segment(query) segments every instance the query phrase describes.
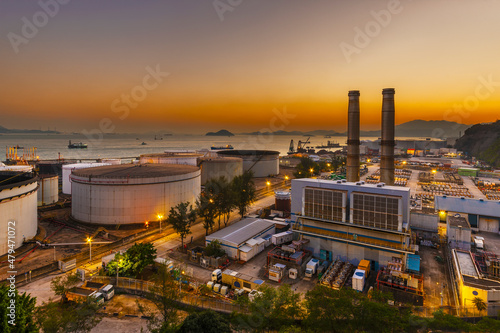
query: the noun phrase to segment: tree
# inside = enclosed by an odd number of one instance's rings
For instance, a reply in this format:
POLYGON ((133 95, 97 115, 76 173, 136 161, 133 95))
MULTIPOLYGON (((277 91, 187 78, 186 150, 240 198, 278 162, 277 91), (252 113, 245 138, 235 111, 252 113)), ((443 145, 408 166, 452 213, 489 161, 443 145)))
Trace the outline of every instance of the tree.
POLYGON ((71 332, 80 333, 89 332, 103 319, 96 314, 100 306, 95 299, 87 298, 87 300, 82 302, 73 302, 67 303, 53 302, 45 303, 36 309, 36 320, 45 333, 62 333, 71 332))
POLYGON ((196 333, 200 332, 209 333, 231 333, 232 331, 229 323, 227 319, 223 316, 211 310, 206 311, 198 312, 193 313, 186 317, 183 323, 178 332, 181 333, 196 333))
POLYGON ((296 171, 294 172, 294 176, 297 178, 305 178, 312 177, 314 174, 319 172, 319 165, 308 157, 302 157, 299 163, 296 167, 296 171))
POLYGON ((172 274, 165 264, 160 264, 158 271, 153 277, 154 285, 150 288, 150 292, 146 297, 153 303, 156 310, 147 307, 137 302, 139 309, 142 313, 150 318, 147 325, 150 332, 156 333, 171 332, 175 332, 178 327, 178 301, 183 297, 179 291, 178 282, 176 282, 172 274))
POLYGON ((187 235, 191 233, 190 228, 191 224, 196 220, 196 213, 193 209, 189 202, 183 202, 185 203, 180 203, 176 206, 171 208, 167 222, 172 225, 174 231, 178 233, 181 238, 181 245, 184 249, 184 239, 187 235))
POLYGON ((122 255, 117 253, 114 259, 107 264, 108 275, 112 276, 116 276, 117 269, 120 276, 137 277, 143 270, 147 266, 154 263, 156 256, 157 250, 152 243, 136 243, 131 247, 122 255))
POLYGON ((0 332, 10 333, 11 332, 19 332, 34 333, 39 331, 39 328, 34 319, 36 300, 37 299, 26 293, 20 294, 18 293, 17 289, 10 289, 9 285, 2 284, 0 287, 0 332))
POLYGON ((477 310, 481 313, 483 311, 487 309, 487 306, 483 299, 479 297, 475 297, 472 301, 477 310))
POLYGON ((239 303, 248 307, 250 313, 248 315, 242 314, 234 315, 234 323, 239 326, 244 330, 262 331, 269 330, 277 331, 283 327, 292 326, 296 320, 302 318, 303 314, 303 309, 300 302, 300 294, 295 294, 291 289, 290 285, 284 283, 278 289, 265 285, 258 289, 263 293, 256 296, 253 302, 249 302, 247 298, 242 298, 238 300, 239 303))
MULTIPOLYGON (((227 226, 232 210, 236 207, 235 196, 235 192, 233 187, 231 183, 227 181, 225 177, 221 176, 217 181, 220 190, 219 195, 219 200, 218 200, 220 207, 220 212, 223 217, 224 226, 227 226)), ((219 227, 220 229, 220 224, 219 227)))
POLYGON ((226 253, 222 248, 221 243, 217 240, 213 240, 206 246, 204 252, 206 256, 211 257, 220 257, 225 255, 226 253))
POLYGON ((76 272, 75 272, 64 275, 56 277, 52 279, 51 284, 51 288, 55 294, 55 295, 60 296, 61 296, 63 301, 65 295, 67 291, 81 282, 81 278, 78 276, 76 272))
POLYGON ((211 194, 206 192, 201 192, 196 202, 196 209, 197 215, 203 219, 203 226, 206 231, 206 235, 208 235, 208 231, 209 229, 213 230, 213 227, 215 223, 215 218, 217 214, 217 207, 214 199, 211 194))
POLYGON ((256 197, 256 191, 254 183, 252 178, 254 173, 250 171, 246 171, 241 175, 233 178, 232 187, 234 190, 234 202, 242 218, 246 213, 249 206, 255 201, 256 197))

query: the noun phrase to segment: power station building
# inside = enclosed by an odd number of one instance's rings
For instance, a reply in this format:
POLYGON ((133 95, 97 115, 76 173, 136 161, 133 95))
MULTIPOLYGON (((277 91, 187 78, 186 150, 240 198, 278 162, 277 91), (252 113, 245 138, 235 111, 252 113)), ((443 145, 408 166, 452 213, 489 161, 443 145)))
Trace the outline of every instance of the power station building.
POLYGON ((20 247, 24 241, 35 237, 37 232, 37 190, 38 188, 37 179, 32 173, 18 172, 6 172, 0 172, 0 255, 6 254, 12 245, 14 249, 20 247))
POLYGON ((77 220, 88 223, 109 225, 143 223, 147 221, 157 221, 157 214, 167 215, 171 207, 183 202, 189 202, 193 204, 200 193, 201 188, 200 179, 200 170, 197 166, 169 164, 151 164, 129 165, 114 165, 74 170, 70 177, 72 182, 72 217, 77 220))
POLYGON ((393 262, 405 266, 409 254, 413 254, 409 225, 410 215, 410 188, 394 187, 394 134, 395 123, 394 88, 383 89, 381 151, 381 184, 366 184, 360 180, 360 163, 359 159, 360 129, 359 91, 349 91, 348 117, 347 180, 336 181, 315 179, 292 179, 292 198, 291 211, 294 222, 293 229, 302 238, 308 239, 314 255, 324 260, 332 260, 336 258, 356 264, 365 259, 370 260, 375 269, 393 262))
POLYGON ((376 269, 379 265, 385 266, 395 258, 400 259, 402 263, 406 263, 407 255, 415 252, 411 250, 410 241, 411 235, 408 227, 409 215, 410 189, 401 187, 340 181, 309 179, 293 179, 292 184, 292 212, 295 216, 293 231, 305 238, 310 240, 310 245, 314 255, 324 260, 331 260, 337 258, 356 264, 363 259, 371 260, 376 269))

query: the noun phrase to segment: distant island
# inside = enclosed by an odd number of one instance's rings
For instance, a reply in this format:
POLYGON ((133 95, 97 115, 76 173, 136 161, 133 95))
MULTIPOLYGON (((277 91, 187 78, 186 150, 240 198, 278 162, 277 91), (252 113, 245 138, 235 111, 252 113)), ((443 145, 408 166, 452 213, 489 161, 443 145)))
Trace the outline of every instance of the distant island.
POLYGON ((217 132, 209 132, 204 135, 207 136, 226 136, 230 137, 235 135, 234 134, 224 129, 217 132))
POLYGON ((35 134, 39 133, 50 134, 60 134, 60 132, 56 131, 48 130, 46 131, 42 130, 38 130, 18 129, 9 129, 2 126, 0 126, 0 133, 5 134, 17 134, 30 133, 35 134))
MULTIPOLYGON (((440 138, 457 137, 471 126, 447 121, 434 121, 415 120, 396 125, 395 130, 396 137, 423 137, 440 138)), ((332 130, 315 130, 313 131, 291 131, 259 132, 241 133, 243 135, 277 135, 300 136, 347 136, 347 132, 339 132, 332 130)), ((364 137, 380 137, 382 131, 378 130, 372 131, 360 131, 360 135, 364 137)))

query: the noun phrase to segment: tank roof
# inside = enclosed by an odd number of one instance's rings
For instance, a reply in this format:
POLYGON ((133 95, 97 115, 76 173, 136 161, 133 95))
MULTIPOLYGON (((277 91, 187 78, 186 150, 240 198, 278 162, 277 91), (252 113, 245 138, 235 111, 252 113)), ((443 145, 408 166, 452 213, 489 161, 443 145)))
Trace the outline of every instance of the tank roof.
POLYGON ((237 157, 223 157, 217 156, 219 157, 202 157, 198 159, 198 161, 203 162, 221 163, 234 162, 241 162, 242 160, 241 158, 237 157))
POLYGON ((0 174, 0 190, 8 189, 25 185, 35 182, 39 179, 32 174, 34 173, 28 172, 1 171, 0 174))
POLYGON ((152 153, 150 154, 141 154, 140 157, 151 157, 170 158, 174 158, 193 157, 199 157, 203 156, 202 154, 194 153, 152 153))
POLYGON ((101 178, 149 178, 171 176, 182 175, 194 172, 200 169, 197 166, 170 164, 140 164, 138 165, 128 164, 122 165, 112 165, 73 170, 74 176, 101 178))
POLYGON ((257 155, 255 156, 264 155, 279 155, 279 151, 265 150, 222 150, 217 152, 217 154, 221 155, 236 156, 240 155, 242 156, 246 156, 257 155))

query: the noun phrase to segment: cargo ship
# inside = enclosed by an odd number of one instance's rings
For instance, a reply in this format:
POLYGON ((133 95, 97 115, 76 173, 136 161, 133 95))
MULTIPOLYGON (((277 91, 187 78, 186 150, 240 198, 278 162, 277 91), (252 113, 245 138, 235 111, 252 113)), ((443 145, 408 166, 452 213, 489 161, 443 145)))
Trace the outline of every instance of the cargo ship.
POLYGON ((71 149, 86 149, 88 147, 87 144, 81 143, 83 142, 76 143, 72 143, 70 139, 69 141, 68 148, 71 149))
POLYGON ((222 146, 216 147, 218 146, 213 146, 212 145, 211 150, 220 150, 229 149, 233 149, 235 148, 231 145, 225 145, 227 146, 222 146))
POLYGON ((327 141, 327 145, 316 146, 316 148, 336 148, 340 147, 340 144, 338 142, 332 141, 327 141))

